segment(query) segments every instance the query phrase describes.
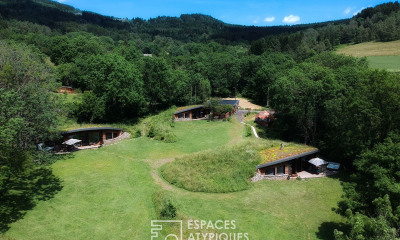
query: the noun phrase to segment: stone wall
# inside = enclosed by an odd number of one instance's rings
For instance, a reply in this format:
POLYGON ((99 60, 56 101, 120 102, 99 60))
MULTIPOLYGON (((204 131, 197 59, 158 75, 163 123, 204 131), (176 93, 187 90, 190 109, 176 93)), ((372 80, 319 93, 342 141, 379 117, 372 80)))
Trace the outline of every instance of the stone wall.
POLYGON ((130 138, 131 136, 128 132, 124 132, 124 133, 119 136, 119 137, 107 140, 104 140, 103 146, 104 145, 109 145, 121 140, 130 138))
POLYGON ((255 182, 263 180, 287 180, 288 176, 289 176, 288 174, 278 175, 263 175, 259 173, 255 173, 257 174, 250 179, 252 180, 250 181, 255 182))

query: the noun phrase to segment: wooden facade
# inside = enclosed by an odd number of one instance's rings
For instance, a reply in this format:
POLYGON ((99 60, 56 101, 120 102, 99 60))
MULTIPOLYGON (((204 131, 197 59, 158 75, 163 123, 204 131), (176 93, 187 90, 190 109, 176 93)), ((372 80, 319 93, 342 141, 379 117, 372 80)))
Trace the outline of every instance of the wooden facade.
MULTIPOLYGON (((185 108, 184 108, 174 113, 174 119, 180 121, 198 119, 206 119, 210 111, 206 109, 204 105, 195 105, 197 106, 193 106, 185 108)), ((221 100, 218 104, 225 105, 231 105, 233 108, 232 112, 224 113, 214 113, 214 117, 217 117, 221 119, 226 118, 230 116, 230 114, 234 114, 237 111, 239 103, 239 100, 221 100)))
POLYGON ((75 92, 77 91, 73 88, 68 86, 62 86, 62 87, 58 89, 58 93, 62 93, 73 94, 77 93, 75 92))
POLYGON ((82 140, 82 142, 78 143, 79 147, 88 146, 96 146, 101 145, 105 142, 103 141, 114 139, 122 135, 123 131, 122 129, 109 127, 99 127, 95 128, 91 128, 77 129, 69 131, 63 132, 61 134, 63 137, 63 141, 66 141, 70 139, 75 139, 82 140))
POLYGON ((203 105, 199 105, 199 106, 190 107, 185 109, 183 109, 174 113, 174 116, 175 120, 183 120, 200 119, 204 119, 208 116, 209 112, 207 109, 205 109, 203 105))
POLYGON ((263 111, 259 113, 255 116, 255 121, 256 123, 267 127, 271 125, 273 123, 274 119, 274 112, 267 111, 263 111))

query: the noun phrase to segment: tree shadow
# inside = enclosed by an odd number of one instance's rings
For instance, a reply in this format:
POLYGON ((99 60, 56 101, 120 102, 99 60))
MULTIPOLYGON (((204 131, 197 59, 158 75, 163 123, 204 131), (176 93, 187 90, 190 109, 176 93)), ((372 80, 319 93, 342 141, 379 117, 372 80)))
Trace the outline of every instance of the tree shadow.
POLYGON ((62 189, 61 180, 53 174, 51 169, 44 167, 39 167, 29 171, 15 175, 3 183, 0 187, 0 233, 5 233, 9 228, 9 224, 19 220, 25 215, 27 211, 33 209, 36 205, 38 201, 44 201, 50 199, 55 196, 56 193, 62 189))
POLYGON ((326 176, 329 178, 336 179, 338 179, 341 183, 342 184, 347 182, 351 182, 351 177, 349 172, 347 172, 340 170, 339 173, 331 175, 326 176))
POLYGON ((335 240, 334 234, 334 230, 336 229, 340 231, 345 233, 348 231, 348 227, 347 225, 343 223, 331 222, 324 222, 319 226, 318 231, 316 234, 317 238, 325 240, 335 240))

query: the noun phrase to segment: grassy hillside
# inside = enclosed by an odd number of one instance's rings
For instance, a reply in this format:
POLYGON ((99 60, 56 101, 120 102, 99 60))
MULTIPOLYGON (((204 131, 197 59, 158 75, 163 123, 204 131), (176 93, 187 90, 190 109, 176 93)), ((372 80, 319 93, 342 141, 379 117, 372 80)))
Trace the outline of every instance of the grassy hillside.
MULTIPOLYGON (((333 229, 340 225, 342 218, 331 210, 339 201, 342 191, 339 179, 330 178, 301 181, 264 181, 256 183, 248 190, 234 193, 220 194, 190 192, 172 186, 160 179, 157 174, 160 166, 171 158, 177 156, 183 158, 199 151, 221 147, 233 141, 240 141, 244 125, 237 122, 218 122, 194 121, 192 122, 178 122, 173 129, 178 141, 171 144, 146 138, 140 138, 122 141, 118 144, 104 147, 97 150, 80 151, 63 160, 52 165, 54 172, 62 181, 63 188, 53 199, 39 202, 37 206, 26 214, 24 218, 12 224, 10 230, 6 233, 6 237, 20 239, 150 239, 150 220, 159 218, 153 200, 154 196, 160 193, 168 195, 177 209, 177 219, 183 220, 192 219, 203 219, 215 221, 219 219, 235 220, 237 227, 236 232, 248 233, 250 239, 293 239, 331 239, 333 229)), ((193 176, 193 181, 206 176, 193 176)))
POLYGON ((342 46, 337 50, 337 53, 342 54, 358 57, 367 57, 370 67, 380 69, 385 69, 392 72, 400 72, 400 40, 396 41, 388 42, 370 42, 352 45, 342 46))
POLYGON ((342 54, 358 57, 381 56, 399 56, 400 54, 400 40, 396 41, 388 42, 369 42, 351 45, 343 45, 338 48, 337 53, 342 54))
POLYGON ((371 57, 367 57, 370 67, 380 69, 385 69, 391 72, 400 72, 400 56, 369 56, 371 57))

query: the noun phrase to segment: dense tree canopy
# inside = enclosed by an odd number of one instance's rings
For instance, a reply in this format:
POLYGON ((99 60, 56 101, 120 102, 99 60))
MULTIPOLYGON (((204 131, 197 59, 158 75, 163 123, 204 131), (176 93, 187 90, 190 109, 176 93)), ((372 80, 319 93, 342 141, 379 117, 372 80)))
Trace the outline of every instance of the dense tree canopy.
POLYGON ((108 55, 92 55, 87 59, 83 59, 79 64, 79 76, 85 84, 85 88, 89 91, 84 93, 84 100, 79 107, 77 115, 81 115, 80 112, 85 112, 85 116, 80 116, 85 120, 93 121, 96 120, 112 120, 116 121, 125 117, 131 117, 138 116, 141 110, 145 104, 143 92, 143 82, 139 71, 134 64, 127 61, 122 57, 114 54, 108 55))
POLYGON ((346 184, 345 187, 346 198, 340 204, 339 212, 346 215, 351 229, 347 235, 337 231, 335 233, 338 239, 398 239, 400 236, 400 174, 400 136, 396 134, 390 134, 388 138, 382 143, 378 144, 371 150, 364 151, 355 161, 355 165, 357 170, 352 177, 352 182, 346 184))
POLYGON ((45 57, 24 45, 16 44, 10 44, 0 41, 0 233, 8 228, 8 224, 23 215, 23 211, 33 206, 35 201, 45 199, 52 196, 59 187, 59 182, 48 169, 37 167, 37 164, 43 164, 47 158, 36 150, 36 144, 51 139, 53 135, 52 130, 56 123, 56 115, 54 97, 51 93, 57 86, 51 65, 46 61, 45 57), (54 189, 48 189, 50 184, 54 189))

